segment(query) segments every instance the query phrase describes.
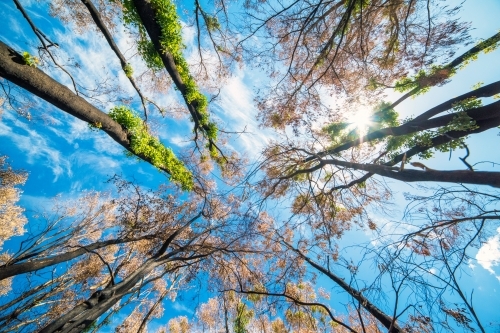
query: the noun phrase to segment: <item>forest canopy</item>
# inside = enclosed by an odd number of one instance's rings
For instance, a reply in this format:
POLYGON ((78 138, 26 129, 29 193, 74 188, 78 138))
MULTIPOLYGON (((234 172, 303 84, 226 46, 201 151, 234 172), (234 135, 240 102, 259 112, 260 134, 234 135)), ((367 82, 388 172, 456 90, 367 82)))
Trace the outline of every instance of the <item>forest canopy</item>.
POLYGON ((499 332, 497 288, 500 280, 500 156, 497 149, 500 132, 500 29, 495 14, 500 12, 498 1, 410 0, 256 1, 92 0, 25 1, 11 0, 0 3, 1 25, 0 44, 0 332, 204 332, 335 333, 499 332))

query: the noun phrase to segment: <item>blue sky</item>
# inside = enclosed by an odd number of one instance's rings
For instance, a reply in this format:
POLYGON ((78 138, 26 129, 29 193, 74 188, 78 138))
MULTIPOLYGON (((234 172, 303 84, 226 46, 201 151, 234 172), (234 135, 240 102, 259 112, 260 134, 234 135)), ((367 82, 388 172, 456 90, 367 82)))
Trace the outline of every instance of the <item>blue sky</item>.
MULTIPOLYGON (((32 120, 28 121, 7 109, 2 112, 0 126, 0 155, 9 155, 9 162, 14 169, 26 169, 30 174, 20 203, 29 210, 46 209, 50 204, 50 199, 57 195, 74 199, 87 190, 110 190, 106 180, 117 173, 127 179, 135 179, 145 186, 153 188, 165 180, 165 176, 146 163, 125 157, 122 148, 104 133, 91 131, 85 123, 62 112, 42 101, 36 99, 36 107, 31 109, 32 120)), ((252 161, 257 159, 261 150, 269 140, 276 136, 271 131, 260 129, 255 119, 257 112, 253 102, 255 90, 265 82, 265 75, 255 70, 244 66, 235 69, 232 76, 223 84, 219 98, 210 108, 221 127, 228 131, 240 131, 246 128, 246 133, 231 137, 229 144, 252 161)), ((35 22, 45 33, 62 46, 62 50, 82 68, 76 75, 79 81, 90 87, 95 85, 94 78, 119 80, 126 95, 137 97, 120 69, 119 63, 100 34, 93 32, 77 35, 54 19, 45 17, 46 8, 33 1, 22 1, 35 22)), ((500 227, 497 235, 492 235, 483 247, 472 254, 477 260, 471 263, 470 275, 461 277, 464 285, 474 288, 475 303, 485 323, 498 320, 497 311, 500 306, 500 227)), ((446 86, 434 88, 425 95, 404 102, 396 109, 403 118, 423 111, 441 102, 465 92, 478 82, 490 83, 500 79, 500 49, 481 57, 460 72, 446 86)), ((0 4, 0 17, 5 19, 0 32, 0 39, 21 51, 26 50, 34 54, 37 40, 12 2, 3 0, 0 4)), ((472 22, 474 39, 487 38, 499 30, 500 0, 470 0, 465 2, 461 15, 464 20, 472 22)), ((193 146, 190 141, 192 125, 187 116, 177 119, 163 119, 157 116, 153 120, 158 123, 159 137, 179 155, 193 146)), ((498 149, 499 129, 495 129, 471 138, 468 142, 471 152, 470 162, 489 161, 500 162, 498 149)), ((458 151, 448 161, 448 154, 438 155, 426 163, 430 168, 441 169, 463 168, 462 162, 457 158, 465 153, 458 151)), ((401 193, 414 190, 414 186, 393 181, 393 188, 399 193, 394 200, 400 215, 395 214, 392 220, 386 217, 387 223, 400 221, 405 203, 401 193)), ((195 32, 193 27, 185 27, 183 31, 187 58, 194 59, 195 54, 193 47, 195 32)), ((372 236, 361 230, 355 230, 340 244, 346 246, 360 240, 369 242, 372 236)), ((193 313, 191 302, 177 302, 172 305, 175 315, 189 315, 193 313)), ((174 103, 180 103, 179 95, 172 88, 170 94, 159 97, 158 102, 167 107, 174 103)), ((68 77, 57 71, 51 71, 53 77, 66 84, 70 83, 68 77)), ((122 50, 128 50, 126 34, 120 31, 119 46, 122 50)), ((20 237, 5 244, 4 249, 12 249, 18 244, 20 237)), ((496 170, 500 167, 485 163, 480 169, 487 170, 496 170)), ((101 110, 107 111, 114 103, 104 100, 101 110)), ((451 6, 462 1, 449 1, 451 6)), ((347 254, 355 260, 357 254, 347 254)), ((134 68, 142 65, 133 62, 134 68)), ((395 99, 396 95, 390 95, 389 99, 395 99)), ((360 274, 370 274, 368 270, 360 274)))

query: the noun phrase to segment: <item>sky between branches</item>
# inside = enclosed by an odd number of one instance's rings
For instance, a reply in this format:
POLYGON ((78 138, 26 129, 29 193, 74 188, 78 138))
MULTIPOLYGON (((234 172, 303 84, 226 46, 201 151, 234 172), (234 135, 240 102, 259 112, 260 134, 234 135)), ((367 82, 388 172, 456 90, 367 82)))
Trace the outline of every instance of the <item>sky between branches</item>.
MULTIPOLYGON (((51 198, 59 194, 65 197, 76 197, 84 190, 111 190, 105 180, 117 173, 125 178, 140 181, 143 186, 154 188, 166 178, 150 165, 123 156, 123 148, 102 133, 90 131, 86 123, 62 113, 44 102, 44 109, 32 110, 33 120, 29 122, 10 112, 3 112, 0 124, 0 154, 9 156, 9 162, 13 167, 28 170, 30 174, 20 203, 29 210, 50 206, 51 198)), ((256 120, 257 110, 253 100, 266 82, 266 75, 244 65, 236 69, 223 85, 219 97, 210 108, 221 127, 228 131, 247 131, 242 134, 232 136, 229 145, 253 162, 257 160, 262 149, 269 140, 280 135, 269 130, 260 128, 256 120)), ((103 38, 94 32, 78 35, 54 20, 49 21, 37 13, 40 5, 35 1, 23 1, 24 5, 40 28, 68 50, 73 50, 71 55, 85 73, 94 74, 81 76, 84 85, 93 86, 92 77, 103 77, 105 72, 118 79, 127 94, 134 96, 133 88, 128 84, 117 60, 103 38)), ((475 84, 481 81, 486 84, 496 81, 500 76, 500 49, 492 53, 480 56, 479 60, 462 70, 446 86, 433 88, 425 95, 404 102, 396 108, 402 118, 421 112, 447 99, 468 91, 475 84)), ((462 278, 478 288, 474 294, 479 312, 483 314, 485 322, 495 320, 496 310, 500 305, 500 228, 497 235, 493 237, 474 255, 478 261, 470 263, 470 276, 462 278)), ((7 42, 18 50, 28 50, 34 54, 37 41, 13 4, 4 0, 0 5, 0 17, 4 18, 0 35, 0 40, 7 42)), ((472 37, 476 39, 490 36, 500 29, 497 18, 500 11, 500 2, 493 0, 469 1, 465 3, 462 13, 463 20, 472 21, 472 37)), ((177 154, 192 147, 190 140, 192 134, 189 119, 185 115, 179 119, 153 117, 161 140, 168 143, 177 154)), ((499 162, 498 129, 473 137, 468 141, 472 154, 470 159, 476 162, 487 160, 499 162)), ((429 167, 439 169, 458 169, 464 166, 457 156, 464 156, 464 151, 455 151, 449 161, 448 154, 442 154, 426 163, 429 167)), ((183 38, 187 47, 185 54, 188 61, 195 62, 197 57, 195 47, 195 27, 183 26, 183 38)), ((392 183, 399 195, 396 201, 400 213, 405 204, 401 194, 414 187, 401 183, 392 183)), ((191 304, 175 302, 172 306, 174 315, 193 315, 191 304)), ((341 242, 346 246, 361 237, 365 241, 369 241, 371 236, 358 230, 341 242)), ((181 99, 172 89, 169 94, 162 97, 158 102, 167 106, 181 99)), ((118 29, 120 35, 117 40, 122 51, 129 50, 130 41, 123 30, 118 29)), ((22 238, 16 238, 6 244, 5 248, 13 250, 22 238)), ((55 78, 69 86, 69 79, 60 73, 55 78)), ((496 170, 499 168, 485 163, 482 170, 496 170)), ((387 220, 389 228, 401 216, 395 216, 393 221, 387 220)), ((397 95, 391 94, 387 100, 395 100, 397 95)), ((189 3, 178 4, 189 9, 189 3)), ((109 111, 111 103, 102 108, 109 111)))

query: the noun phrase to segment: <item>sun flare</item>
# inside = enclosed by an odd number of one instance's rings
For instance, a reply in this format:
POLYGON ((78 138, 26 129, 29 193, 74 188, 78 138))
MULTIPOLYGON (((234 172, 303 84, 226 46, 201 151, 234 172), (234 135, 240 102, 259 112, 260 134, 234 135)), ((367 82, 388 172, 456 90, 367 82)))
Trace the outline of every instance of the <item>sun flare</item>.
POLYGON ((349 128, 352 130, 356 130, 360 136, 362 136, 366 134, 369 128, 372 123, 371 115, 372 117, 372 115, 370 111, 366 109, 360 109, 354 113, 347 119, 350 124, 349 128))

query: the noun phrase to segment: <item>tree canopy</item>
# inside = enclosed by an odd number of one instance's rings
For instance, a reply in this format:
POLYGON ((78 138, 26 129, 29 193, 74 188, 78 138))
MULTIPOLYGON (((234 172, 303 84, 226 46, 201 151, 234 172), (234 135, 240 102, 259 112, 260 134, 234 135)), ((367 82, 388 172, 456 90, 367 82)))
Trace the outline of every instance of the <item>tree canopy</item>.
POLYGON ((273 333, 356 332, 490 332, 500 329, 495 310, 500 304, 495 294, 500 275, 500 176, 497 146, 500 124, 500 87, 498 63, 500 38, 494 14, 500 7, 495 1, 478 3, 447 0, 368 0, 254 1, 90 0, 25 1, 13 0, 0 3, 3 20, 0 36, 0 189, 0 332, 266 332, 273 333))

